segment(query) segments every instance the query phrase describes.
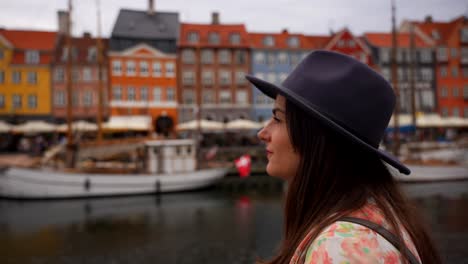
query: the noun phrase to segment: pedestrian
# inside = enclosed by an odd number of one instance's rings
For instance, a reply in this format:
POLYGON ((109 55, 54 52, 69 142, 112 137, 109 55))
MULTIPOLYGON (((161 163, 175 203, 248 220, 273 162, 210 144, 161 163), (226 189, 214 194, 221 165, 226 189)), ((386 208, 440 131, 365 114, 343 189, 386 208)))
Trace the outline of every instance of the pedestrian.
POLYGON ((383 77, 366 65, 349 56, 329 51, 315 51, 304 58, 280 86, 249 75, 245 77, 265 94, 275 100, 272 118, 257 135, 265 143, 268 161, 266 170, 269 175, 286 180, 288 186, 285 204, 284 235, 278 252, 272 260, 260 263, 367 263, 440 263, 440 258, 422 223, 402 193, 392 174, 397 170, 404 174, 410 174, 410 170, 395 157, 379 149, 379 144, 383 137, 395 105, 395 95, 391 86, 383 77))

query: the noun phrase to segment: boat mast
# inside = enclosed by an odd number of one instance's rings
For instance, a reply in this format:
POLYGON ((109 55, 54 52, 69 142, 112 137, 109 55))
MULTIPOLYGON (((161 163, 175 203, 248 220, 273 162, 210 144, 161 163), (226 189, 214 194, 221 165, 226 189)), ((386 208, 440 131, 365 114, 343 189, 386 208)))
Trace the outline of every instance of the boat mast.
MULTIPOLYGON (((409 50, 410 56, 410 83, 411 105, 411 117, 412 125, 415 129, 413 133, 413 140, 416 141, 416 102, 415 93, 416 63, 415 48, 415 44, 414 27, 413 22, 410 22, 410 52, 409 50)), ((422 101, 419 102, 422 103, 422 101)))
POLYGON ((195 78, 196 86, 196 105, 197 103, 196 110, 197 129, 196 138, 196 169, 201 169, 201 141, 202 137, 201 124, 201 114, 202 110, 201 105, 202 97, 202 93, 201 80, 202 82, 201 73, 201 51, 200 44, 199 41, 196 45, 195 60, 196 58, 196 80, 195 78))
POLYGON ((103 98, 103 72, 102 68, 103 60, 103 52, 101 34, 101 21, 100 4, 100 0, 96 0, 97 10, 97 51, 98 73, 98 100, 97 123, 97 142, 101 144, 103 138, 102 133, 102 118, 103 98))
POLYGON ((394 116, 394 146, 393 152, 395 156, 399 155, 400 142, 399 127, 400 100, 400 94, 398 85, 397 66, 397 50, 398 46, 395 22, 395 0, 391 0, 392 20, 392 39, 391 68, 392 82, 394 90, 396 97, 396 102, 393 116, 394 116))
POLYGON ((72 130, 72 103, 73 105, 72 96, 72 38, 71 34, 72 26, 72 21, 71 17, 72 11, 72 0, 68 0, 68 14, 67 19, 66 42, 67 61, 66 66, 66 75, 67 105, 67 151, 67 156, 66 165, 69 169, 74 167, 74 146, 72 130))

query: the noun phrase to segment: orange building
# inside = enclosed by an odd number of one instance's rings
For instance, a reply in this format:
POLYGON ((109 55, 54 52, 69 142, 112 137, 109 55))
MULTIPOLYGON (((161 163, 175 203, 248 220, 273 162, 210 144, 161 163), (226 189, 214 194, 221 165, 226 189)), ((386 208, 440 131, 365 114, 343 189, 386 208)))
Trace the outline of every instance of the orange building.
POLYGON ((148 115, 152 117, 153 123, 155 123, 159 117, 167 116, 171 118, 174 123, 177 122, 176 81, 176 56, 172 54, 167 54, 146 44, 142 43, 130 48, 119 51, 111 51, 108 53, 111 90, 110 99, 111 116, 140 115, 148 115))
POLYGON ((424 22, 414 21, 407 21, 402 24, 401 30, 407 31, 412 22, 415 26, 415 32, 421 34, 426 38, 435 42, 436 56, 436 79, 438 112, 443 116, 451 116, 468 118, 468 18, 463 16, 457 18, 447 22, 435 22, 429 15, 424 22))

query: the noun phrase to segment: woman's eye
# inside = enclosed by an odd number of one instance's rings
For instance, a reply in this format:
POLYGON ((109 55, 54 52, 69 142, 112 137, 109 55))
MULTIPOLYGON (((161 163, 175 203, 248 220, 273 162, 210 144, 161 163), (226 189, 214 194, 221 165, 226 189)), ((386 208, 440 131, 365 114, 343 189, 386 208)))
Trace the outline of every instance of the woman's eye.
POLYGON ((278 117, 273 116, 272 119, 276 122, 280 122, 280 119, 276 118, 278 117))

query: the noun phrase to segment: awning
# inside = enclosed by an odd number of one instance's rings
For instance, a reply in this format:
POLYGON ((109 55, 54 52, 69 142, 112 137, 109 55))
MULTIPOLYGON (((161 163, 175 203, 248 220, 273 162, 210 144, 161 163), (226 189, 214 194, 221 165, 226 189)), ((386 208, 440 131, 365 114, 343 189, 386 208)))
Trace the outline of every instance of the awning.
POLYGON ((201 130, 206 130, 213 131, 220 130, 224 129, 224 124, 220 122, 205 120, 201 119, 203 120, 196 121, 198 120, 194 120, 187 122, 178 124, 177 126, 177 130, 196 130, 200 127, 201 130))
POLYGON ((13 130, 14 132, 25 133, 42 133, 53 132, 57 129, 56 125, 48 123, 44 121, 29 121, 25 123, 20 125, 13 126, 13 130))
POLYGON ((151 126, 152 120, 151 116, 112 116, 108 121, 102 124, 103 130, 112 131, 148 131, 151 126))
MULTIPOLYGON (((75 131, 87 132, 96 131, 97 129, 97 125, 93 123, 81 120, 80 121, 76 121, 72 123, 72 130, 75 131)), ((68 128, 68 125, 66 124, 62 124, 57 127, 57 131, 62 132, 66 132, 68 128)))
POLYGON ((263 124, 249 120, 243 119, 237 119, 232 121, 231 121, 226 124, 226 129, 239 130, 255 130, 259 129, 263 127, 263 124))

